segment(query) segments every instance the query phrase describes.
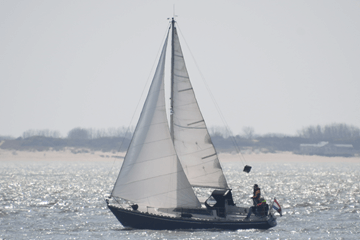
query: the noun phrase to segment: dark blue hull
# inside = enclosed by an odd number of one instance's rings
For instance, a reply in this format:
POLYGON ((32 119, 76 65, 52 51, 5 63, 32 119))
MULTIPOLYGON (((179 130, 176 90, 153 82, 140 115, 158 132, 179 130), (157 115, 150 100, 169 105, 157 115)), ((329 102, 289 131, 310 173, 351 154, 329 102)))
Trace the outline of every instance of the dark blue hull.
POLYGON ((187 229, 217 229, 226 230, 249 229, 267 229, 276 226, 276 219, 272 217, 265 219, 261 221, 235 221, 213 220, 202 220, 187 218, 176 218, 165 216, 156 215, 137 211, 129 210, 108 205, 109 208, 116 217, 124 227, 139 229, 164 230, 187 229))

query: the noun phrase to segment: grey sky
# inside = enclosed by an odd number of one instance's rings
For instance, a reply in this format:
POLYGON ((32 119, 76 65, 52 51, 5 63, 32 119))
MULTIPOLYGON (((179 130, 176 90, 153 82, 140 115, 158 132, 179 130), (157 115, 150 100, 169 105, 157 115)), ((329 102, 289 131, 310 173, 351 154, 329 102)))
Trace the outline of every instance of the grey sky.
MULTIPOLYGON (((180 29, 215 99, 232 131, 238 135, 244 126, 253 126, 256 133, 277 133, 294 134, 303 127, 316 124, 345 123, 360 126, 360 1, 155 1, 30 1, 0 0, 0 135, 20 136, 27 129, 42 129, 59 130, 64 137, 73 127, 102 128, 128 126, 146 83, 152 73, 168 24, 167 18, 172 16, 174 3, 180 29)), ((208 126, 222 124, 183 38, 181 40, 188 69, 199 103, 208 126)), ((132 125, 136 125, 137 115, 132 125)))

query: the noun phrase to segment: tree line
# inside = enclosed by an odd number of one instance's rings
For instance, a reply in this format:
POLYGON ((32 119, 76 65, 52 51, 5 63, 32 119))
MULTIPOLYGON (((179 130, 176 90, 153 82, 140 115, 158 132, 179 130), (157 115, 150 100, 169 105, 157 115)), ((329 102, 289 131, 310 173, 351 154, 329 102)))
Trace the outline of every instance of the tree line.
POLYGON ((314 126, 310 126, 306 127, 299 131, 298 130, 298 134, 300 137, 312 139, 330 140, 347 139, 353 139, 360 138, 360 130, 359 128, 352 125, 342 124, 334 124, 336 123, 328 125, 322 126, 318 125, 314 126))
POLYGON ((282 134, 273 134, 257 135, 252 127, 243 127, 243 133, 235 136, 225 137, 227 135, 221 133, 225 131, 220 129, 222 128, 217 129, 216 134, 211 136, 213 142, 218 152, 234 152, 237 150, 248 152, 265 152, 288 151, 295 153, 302 154, 300 147, 301 144, 316 144, 322 141, 326 141, 332 144, 348 145, 352 145, 349 152, 348 157, 354 153, 360 154, 360 129, 354 126, 345 124, 334 124, 336 123, 323 126, 309 126, 300 130, 296 136, 289 136, 282 134))
MULTIPOLYGON (((123 127, 115 128, 100 129, 92 128, 83 128, 78 127, 71 129, 68 133, 66 138, 73 139, 94 139, 108 137, 127 137, 131 138, 133 130, 133 127, 127 128, 123 127)), ((36 136, 39 136, 53 138, 60 138, 62 137, 59 131, 53 131, 48 129, 40 130, 36 130, 33 129, 25 131, 22 135, 22 138, 28 138, 36 136)))
MULTIPOLYGON (((346 139, 355 139, 360 138, 360 128, 355 126, 342 123, 338 124, 335 123, 323 126, 317 125, 305 127, 298 131, 296 137, 315 140, 318 141, 346 139)), ((124 127, 102 129, 90 128, 83 128, 77 127, 70 130, 67 134, 65 138, 74 139, 94 139, 108 137, 120 137, 131 138, 134 130, 133 126, 128 128, 124 127)), ((213 137, 227 138, 232 137, 250 139, 269 137, 291 137, 280 133, 276 133, 261 135, 256 134, 254 128, 249 126, 243 127, 241 134, 234 135, 231 130, 225 127, 216 126, 208 127, 209 131, 209 134, 213 137)), ((59 131, 55 131, 47 129, 41 130, 30 129, 22 133, 22 139, 38 136, 53 138, 63 138, 59 131)), ((14 138, 10 136, 0 136, 0 140, 9 140, 14 138)))
MULTIPOLYGON (((209 132, 216 149, 219 152, 255 151, 264 152, 289 151, 294 152, 299 152, 300 144, 313 144, 322 141, 327 141, 336 144, 351 144, 355 150, 360 152, 360 129, 352 125, 340 124, 331 124, 323 126, 309 126, 304 128, 299 131, 297 136, 288 136, 281 134, 273 134, 257 135, 253 127, 244 127, 242 133, 234 136, 228 128, 222 127, 210 127, 209 132)), ((29 130, 23 133, 22 137, 15 139, 7 136, 0 139, 1 144, 0 148, 19 150, 29 150, 34 149, 40 151, 50 149, 59 150, 66 147, 81 148, 86 148, 94 150, 111 151, 126 151, 131 139, 133 132, 133 128, 128 129, 124 127, 103 129, 85 128, 78 127, 70 130, 65 138, 61 138, 59 131, 41 130, 29 130)))
POLYGON ((123 127, 115 128, 102 129, 88 128, 87 129, 78 127, 69 131, 67 135, 67 138, 74 139, 94 139, 108 137, 123 137, 130 138, 132 137, 133 129, 132 127, 127 128, 123 127))

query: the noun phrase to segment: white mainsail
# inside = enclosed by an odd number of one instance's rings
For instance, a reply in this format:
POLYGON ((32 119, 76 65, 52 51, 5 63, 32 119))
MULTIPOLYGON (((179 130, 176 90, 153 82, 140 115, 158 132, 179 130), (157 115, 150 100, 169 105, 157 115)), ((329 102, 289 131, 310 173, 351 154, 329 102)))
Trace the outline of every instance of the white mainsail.
POLYGON ((144 206, 168 208, 183 207, 200 207, 201 205, 194 192, 185 174, 177 156, 174 147, 170 134, 166 114, 164 87, 164 72, 167 41, 167 37, 163 47, 159 62, 145 103, 131 142, 118 177, 113 190, 112 196, 123 198, 144 206))
POLYGON ((186 67, 176 28, 174 28, 174 60, 173 70, 174 74, 172 98, 173 126, 173 135, 174 145, 177 153, 190 184, 194 186, 228 189, 229 188, 220 165, 217 154, 213 145, 205 123, 197 102, 195 96, 186 67))

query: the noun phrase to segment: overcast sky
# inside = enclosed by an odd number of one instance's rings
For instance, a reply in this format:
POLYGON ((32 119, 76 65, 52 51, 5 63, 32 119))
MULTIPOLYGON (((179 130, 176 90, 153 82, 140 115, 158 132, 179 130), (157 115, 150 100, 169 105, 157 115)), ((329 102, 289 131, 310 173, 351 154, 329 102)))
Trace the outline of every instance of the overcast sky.
POLYGON ((24 131, 31 129, 42 129, 59 130, 64 137, 73 127, 104 128, 135 125, 146 94, 141 95, 144 88, 148 89, 168 24, 167 18, 172 16, 175 3, 180 35, 186 62, 199 104, 208 126, 223 126, 222 122, 203 81, 202 74, 233 134, 241 133, 244 126, 252 126, 257 134, 276 133, 295 135, 302 127, 320 124, 343 123, 360 126, 360 1, 284 1, 168 1, 35 1, 0 0, 0 135, 21 136, 24 131), (139 101, 140 105, 137 110, 134 121, 129 123, 139 101))

